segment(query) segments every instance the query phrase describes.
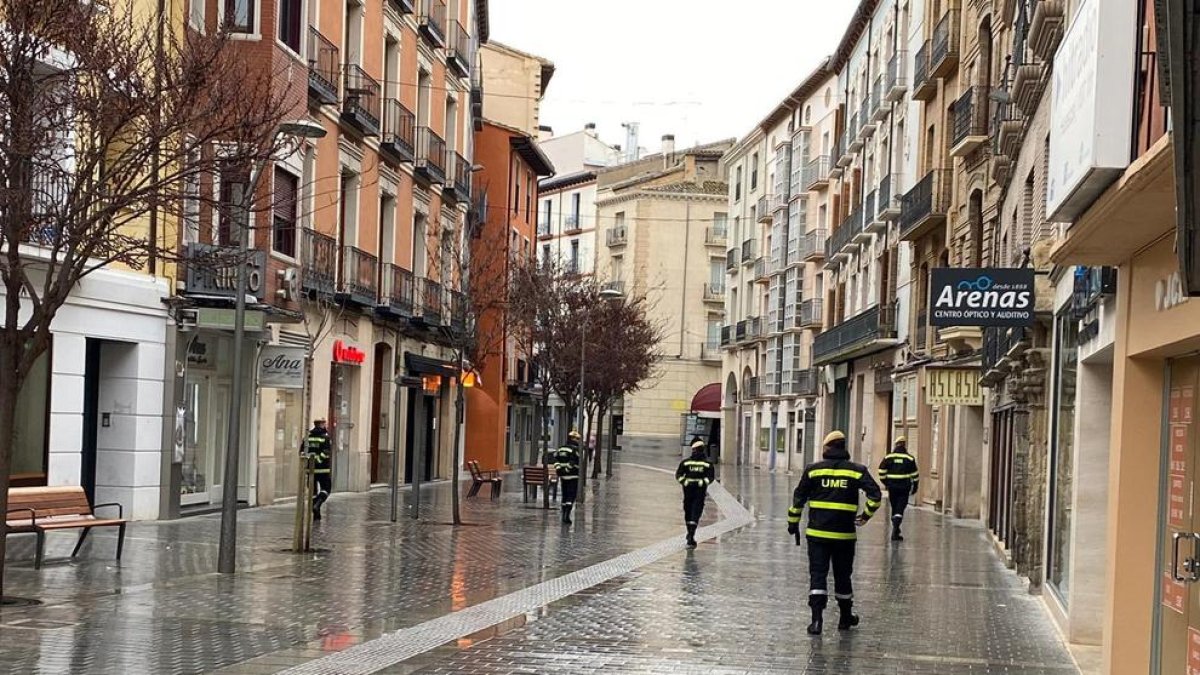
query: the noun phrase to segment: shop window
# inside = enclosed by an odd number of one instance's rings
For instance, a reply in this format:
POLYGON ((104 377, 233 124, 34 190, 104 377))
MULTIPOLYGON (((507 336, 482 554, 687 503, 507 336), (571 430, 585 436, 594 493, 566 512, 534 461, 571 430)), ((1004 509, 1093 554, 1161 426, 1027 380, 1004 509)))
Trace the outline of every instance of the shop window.
POLYGON ((1078 366, 1078 321, 1070 310, 1060 313, 1056 320, 1054 355, 1054 401, 1050 459, 1049 522, 1047 544, 1047 575, 1049 583, 1065 606, 1069 597, 1070 580, 1073 474, 1076 385, 1078 366))
POLYGON ((13 486, 45 485, 47 474, 47 452, 50 388, 51 383, 50 350, 46 350, 37 360, 27 377, 18 395, 14 449, 11 467, 11 480, 13 486))

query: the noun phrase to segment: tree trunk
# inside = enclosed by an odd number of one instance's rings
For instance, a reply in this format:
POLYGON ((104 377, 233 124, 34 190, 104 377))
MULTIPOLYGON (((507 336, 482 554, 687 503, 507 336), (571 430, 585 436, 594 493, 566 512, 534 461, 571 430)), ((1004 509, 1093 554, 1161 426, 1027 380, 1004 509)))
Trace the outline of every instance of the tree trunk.
POLYGON ((453 524, 457 526, 462 524, 460 512, 460 491, 459 482, 462 462, 460 461, 459 452, 463 422, 465 418, 465 390, 462 383, 463 359, 461 354, 458 359, 458 376, 456 380, 456 406, 454 436, 452 451, 453 456, 452 483, 453 488, 452 499, 453 524))
MULTIPOLYGON (((541 446, 541 453, 540 462, 544 471, 546 476, 548 476, 549 443, 548 432, 548 421, 547 417, 549 397, 548 393, 544 393, 542 401, 541 412, 538 422, 539 432, 539 443, 541 446)), ((550 505, 550 493, 549 484, 547 480, 547 484, 543 486, 542 495, 544 508, 549 509, 550 505)))
MULTIPOLYGON (((597 407, 596 430, 596 443, 595 460, 593 464, 592 479, 598 479, 600 475, 602 463, 601 457, 604 446, 603 438, 605 406, 601 405, 597 407)), ((611 477, 611 466, 608 466, 607 475, 611 477)), ((607 459, 611 462, 611 456, 607 459)))
MULTIPOLYGON (((5 373, 0 379, 0 513, 7 513, 11 463, 14 450, 16 431, 15 427, 17 396, 22 384, 16 365, 18 349, 14 346, 0 345, 0 372, 5 373)), ((0 518, 0 598, 3 598, 6 545, 7 534, 5 521, 0 518)))

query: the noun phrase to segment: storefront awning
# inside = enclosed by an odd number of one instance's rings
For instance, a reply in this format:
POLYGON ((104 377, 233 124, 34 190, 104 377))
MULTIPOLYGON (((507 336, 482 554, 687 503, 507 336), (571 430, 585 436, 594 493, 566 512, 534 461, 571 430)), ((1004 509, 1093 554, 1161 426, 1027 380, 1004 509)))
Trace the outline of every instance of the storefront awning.
POLYGON ((711 383, 699 389, 693 397, 690 407, 691 412, 696 413, 715 413, 719 414, 721 410, 722 396, 721 387, 720 383, 711 383))
POLYGON ((443 360, 423 356, 407 352, 405 356, 405 363, 407 368, 411 373, 421 375, 436 375, 451 378, 457 377, 458 371, 454 364, 443 360))

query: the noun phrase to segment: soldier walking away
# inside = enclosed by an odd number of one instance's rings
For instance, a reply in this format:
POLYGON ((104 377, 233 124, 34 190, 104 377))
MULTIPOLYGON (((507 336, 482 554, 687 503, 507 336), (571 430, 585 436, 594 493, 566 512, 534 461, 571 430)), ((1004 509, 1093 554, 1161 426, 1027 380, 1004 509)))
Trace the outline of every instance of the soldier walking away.
POLYGON ((834 430, 823 440, 823 459, 806 467, 794 492, 793 503, 788 512, 788 531, 799 542, 801 516, 806 505, 809 510, 806 531, 810 573, 809 605, 812 612, 812 622, 806 630, 811 635, 821 635, 823 624, 823 612, 827 604, 827 577, 832 562, 836 597, 840 611, 839 630, 846 630, 858 625, 859 619, 853 612, 852 575, 856 541, 856 528, 865 524, 880 505, 881 493, 880 488, 865 466, 851 461, 843 432, 834 430), (859 491, 866 494, 866 508, 859 514, 859 491))
POLYGON ((312 461, 314 479, 313 516, 314 521, 321 519, 321 507, 328 498, 331 490, 331 443, 325 419, 316 419, 305 440, 304 452, 312 461))
POLYGON ((696 439, 691 445, 691 456, 680 463, 676 472, 676 479, 683 487, 683 503, 684 515, 687 531, 686 543, 689 549, 696 548, 695 532, 704 509, 707 489, 715 478, 714 466, 707 458, 707 445, 702 439, 696 439))
POLYGON ((562 523, 566 525, 571 524, 571 514, 577 493, 578 487, 580 467, 580 460, 579 447, 580 435, 577 431, 572 430, 565 445, 556 450, 553 456, 555 470, 560 482, 562 517, 562 523))
POLYGON ((907 450, 905 437, 901 436, 896 439, 892 452, 885 456, 879 466, 880 479, 888 491, 891 513, 892 531, 891 540, 902 541, 901 526, 910 495, 916 494, 919 486, 919 470, 915 459, 907 450))

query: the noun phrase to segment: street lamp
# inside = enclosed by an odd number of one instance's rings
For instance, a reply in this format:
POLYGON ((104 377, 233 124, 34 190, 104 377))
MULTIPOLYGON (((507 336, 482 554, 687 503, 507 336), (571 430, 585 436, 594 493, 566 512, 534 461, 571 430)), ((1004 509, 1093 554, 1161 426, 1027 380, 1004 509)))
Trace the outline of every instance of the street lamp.
MULTIPOLYGON (((586 324, 581 332, 580 368, 578 404, 578 430, 581 435, 583 449, 582 456, 582 467, 580 479, 581 487, 586 485, 588 461, 588 450, 587 443, 589 439, 583 436, 584 430, 584 420, 585 404, 584 400, 586 368, 585 362, 586 350, 586 337, 591 327, 586 324)), ((601 299, 609 301, 616 301, 624 298, 624 294, 620 291, 613 288, 604 288, 598 293, 601 299)), ((584 492, 581 488, 578 497, 579 502, 585 501, 584 492)), ((585 325, 591 315, 585 313, 585 325)))
MULTIPOLYGON (((232 372, 231 408, 227 433, 219 544, 218 571, 224 574, 233 574, 236 568, 237 497, 239 478, 239 452, 242 399, 243 347, 245 327, 247 272, 246 265, 248 252, 251 248, 251 234, 248 221, 252 199, 268 157, 263 157, 256 161, 250 174, 247 188, 242 197, 245 222, 239 223, 239 248, 235 306, 234 341, 232 372)), ((316 139, 327 135, 324 127, 309 119, 281 122, 272 137, 272 147, 285 137, 300 139, 316 139)))

